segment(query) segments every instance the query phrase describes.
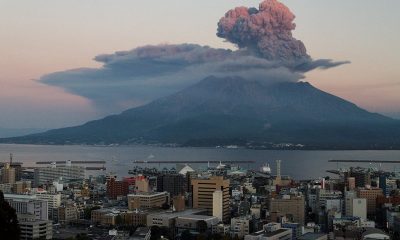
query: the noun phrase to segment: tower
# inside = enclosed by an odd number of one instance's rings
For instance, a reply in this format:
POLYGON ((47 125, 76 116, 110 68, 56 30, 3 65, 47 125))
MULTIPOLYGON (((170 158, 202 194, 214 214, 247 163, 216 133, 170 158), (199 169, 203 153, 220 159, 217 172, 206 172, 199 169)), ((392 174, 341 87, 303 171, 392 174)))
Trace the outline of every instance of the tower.
POLYGON ((281 160, 276 160, 276 169, 277 173, 276 171, 276 176, 277 178, 281 178, 281 160))

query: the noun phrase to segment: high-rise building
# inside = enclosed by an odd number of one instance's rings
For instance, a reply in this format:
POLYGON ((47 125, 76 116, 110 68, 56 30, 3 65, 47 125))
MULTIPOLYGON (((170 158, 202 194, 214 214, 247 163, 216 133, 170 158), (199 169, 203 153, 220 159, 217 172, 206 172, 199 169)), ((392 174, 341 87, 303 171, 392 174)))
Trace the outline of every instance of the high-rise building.
POLYGON ((14 184, 15 182, 15 169, 11 167, 9 163, 6 163, 2 170, 1 171, 2 179, 2 183, 7 183, 14 184))
POLYGON ((150 188, 149 179, 144 176, 137 176, 135 182, 135 192, 140 193, 140 192, 145 193, 150 191, 150 188))
POLYGON ((292 222, 296 222, 304 225, 305 221, 305 201, 303 196, 291 196, 285 195, 278 198, 272 198, 270 202, 270 212, 272 221, 277 221, 281 217, 285 217, 292 222))
POLYGON ((355 189, 356 185, 355 182, 355 178, 353 177, 348 177, 347 180, 347 185, 346 183, 347 190, 351 191, 355 189))
POLYGON ((208 179, 191 179, 193 202, 193 208, 207 209, 209 215, 213 215, 213 195, 215 191, 222 191, 222 219, 225 223, 230 219, 229 204, 229 189, 230 181, 227 179, 225 179, 221 176, 213 176, 208 179))
POLYGON ((377 214, 376 213, 376 201, 378 197, 379 196, 383 196, 383 192, 382 189, 378 188, 358 188, 357 191, 357 197, 360 198, 365 198, 367 202, 367 214, 368 216, 377 214))
POLYGON ((221 190, 217 190, 215 191, 214 191, 212 196, 213 198, 213 206, 212 204, 213 210, 213 216, 217 217, 221 222, 223 219, 223 193, 221 190))
POLYGON ((183 195, 180 195, 172 197, 172 201, 173 207, 175 211, 184 211, 185 209, 185 197, 183 195))
POLYGON ((345 210, 346 208, 345 215, 348 216, 358 217, 361 218, 363 220, 367 220, 367 199, 363 198, 359 198, 347 197, 346 195, 345 204, 345 210))
POLYGON ((36 187, 42 184, 50 184, 54 183, 52 182, 61 178, 65 180, 73 180, 84 179, 85 177, 85 167, 81 166, 72 165, 70 160, 68 160, 65 165, 61 166, 57 166, 56 163, 52 163, 50 167, 38 168, 35 169, 34 178, 35 182, 34 182, 36 187))
POLYGON ((53 213, 61 204, 61 195, 60 193, 56 194, 51 194, 45 191, 40 191, 36 192, 36 198, 40 200, 43 200, 48 202, 48 215, 50 219, 53 219, 53 213))
POLYGON ((185 193, 186 181, 185 177, 181 174, 164 174, 157 177, 157 191, 160 192, 166 191, 170 193, 171 197, 179 195, 185 193))
POLYGON ((129 182, 125 181, 119 181, 114 177, 112 177, 107 180, 107 196, 111 199, 117 199, 118 196, 127 196, 127 195, 129 192, 129 182))

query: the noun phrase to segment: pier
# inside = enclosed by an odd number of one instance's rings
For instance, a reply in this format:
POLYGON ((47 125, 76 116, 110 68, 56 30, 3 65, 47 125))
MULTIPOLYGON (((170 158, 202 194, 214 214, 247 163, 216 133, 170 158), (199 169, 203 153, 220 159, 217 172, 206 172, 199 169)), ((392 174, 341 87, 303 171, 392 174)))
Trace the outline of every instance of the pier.
POLYGON ((330 160, 327 162, 344 163, 388 163, 393 164, 400 163, 400 160, 330 160))

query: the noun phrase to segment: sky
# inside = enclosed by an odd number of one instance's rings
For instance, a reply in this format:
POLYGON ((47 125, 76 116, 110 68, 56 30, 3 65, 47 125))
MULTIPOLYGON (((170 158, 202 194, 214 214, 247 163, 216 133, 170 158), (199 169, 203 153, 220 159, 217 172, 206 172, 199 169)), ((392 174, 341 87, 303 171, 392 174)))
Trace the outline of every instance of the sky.
MULTIPOLYGON (((0 0, 0 127, 11 128, 53 128, 76 125, 105 115, 105 111, 99 111, 90 100, 68 92, 61 88, 47 85, 37 81, 44 75, 65 70, 90 67, 94 68, 101 67, 101 63, 93 60, 94 56, 128 50, 144 45, 166 43, 174 44, 185 43, 194 43, 213 47, 235 49, 233 45, 216 36, 217 21, 229 10, 237 6, 258 6, 259 1, 220 0, 185 1, 177 0, 143 1, 121 0, 37 0, 33 1, 11 0, 0 0)), ((281 1, 286 4, 296 16, 295 22, 297 27, 293 35, 305 44, 309 55, 314 59, 327 58, 340 61, 347 60, 352 63, 327 70, 316 70, 306 73, 306 80, 321 89, 350 101, 368 110, 400 118, 400 46, 399 16, 400 0, 358 0, 348 1, 296 0, 281 1)))

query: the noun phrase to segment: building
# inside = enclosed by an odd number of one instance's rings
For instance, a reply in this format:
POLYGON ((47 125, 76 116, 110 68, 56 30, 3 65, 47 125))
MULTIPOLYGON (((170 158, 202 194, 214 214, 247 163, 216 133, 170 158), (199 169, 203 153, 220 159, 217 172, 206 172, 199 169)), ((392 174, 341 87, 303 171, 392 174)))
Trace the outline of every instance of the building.
POLYGON ((78 220, 78 211, 77 207, 74 204, 70 203, 66 203, 68 204, 64 204, 58 208, 58 221, 61 223, 67 223, 72 222, 78 220))
POLYGON ((129 239, 134 240, 149 240, 151 236, 151 232, 150 228, 146 227, 138 227, 134 233, 129 239))
POLYGON ((299 238, 302 234, 302 229, 303 231, 302 227, 303 228, 301 224, 297 223, 282 223, 282 227, 285 228, 292 229, 292 240, 295 240, 299 238))
POLYGON ((117 181, 115 177, 112 177, 107 180, 107 196, 111 199, 117 199, 118 196, 127 196, 127 195, 129 192, 129 182, 127 181, 117 181))
POLYGON ((292 238, 292 229, 284 228, 281 227, 280 224, 276 223, 270 223, 266 225, 265 225, 263 230, 253 233, 246 235, 245 234, 244 240, 291 240, 292 238))
POLYGON ((16 179, 15 174, 15 169, 11 167, 9 163, 6 163, 2 169, 1 171, 1 175, 2 183, 7 183, 14 184, 16 179))
MULTIPOLYGON (((198 209, 187 209, 187 210, 179 212, 174 212, 169 210, 167 211, 157 212, 151 213, 147 215, 147 219, 146 226, 149 227, 153 226, 164 227, 169 228, 170 232, 170 236, 173 240, 177 233, 176 224, 178 216, 179 217, 191 215, 196 215, 206 213, 206 210, 198 209)), ((216 219, 215 217, 212 218, 216 219)), ((205 216, 208 217, 210 216, 205 216)))
MULTIPOLYGON (((325 209, 329 206, 327 206, 328 200, 338 199, 341 200, 342 198, 342 192, 338 191, 332 191, 324 189, 317 189, 316 208, 316 212, 320 211, 321 209, 325 209)), ((341 207, 339 210, 341 211, 341 207)), ((332 201, 331 202, 332 204, 332 201)))
POLYGON ((148 192, 141 192, 143 193, 132 194, 128 194, 128 206, 129 210, 140 209, 147 209, 156 207, 157 208, 161 207, 164 203, 169 203, 169 193, 165 192, 159 192, 161 193, 156 192, 152 193, 148 192))
POLYGON ((189 214, 190 215, 179 216, 176 218, 175 225, 178 234, 179 233, 180 233, 184 231, 184 230, 188 230, 193 232, 197 232, 206 231, 212 232, 213 227, 217 226, 219 222, 219 220, 217 217, 205 215, 201 215, 189 214), (199 226, 199 222, 204 222, 207 224, 206 229, 201 229, 201 226, 199 226))
POLYGON ((81 166, 76 166, 72 165, 70 160, 68 160, 65 165, 61 166, 57 166, 56 163, 52 163, 50 167, 38 168, 35 169, 34 176, 34 180, 35 186, 38 186, 44 184, 52 184, 54 180, 58 180, 60 177, 64 180, 75 180, 84 179, 85 177, 85 167, 81 166))
POLYGON ((370 239, 379 240, 387 240, 391 239, 390 236, 381 230, 376 228, 365 228, 365 230, 366 231, 362 232, 361 239, 364 240, 372 240, 370 239))
POLYGON ((298 240, 328 240, 328 235, 323 233, 307 233, 298 238, 298 240))
POLYGON ((227 223, 230 217, 229 206, 229 197, 230 199, 229 191, 229 187, 230 181, 220 176, 214 176, 208 179, 191 179, 193 202, 193 208, 207 209, 209 215, 213 215, 213 196, 214 192, 218 190, 222 192, 222 220, 227 223))
POLYGON ((165 191, 170 193, 171 197, 173 197, 179 195, 184 194, 186 187, 186 181, 185 177, 181 174, 164 174, 157 177, 157 192, 161 192, 165 191))
POLYGON ((31 182, 29 181, 17 181, 13 184, 12 191, 15 194, 22 194, 27 192, 31 187, 31 182))
POLYGON ((30 240, 31 239, 53 239, 53 234, 52 230, 53 226, 51 221, 42 220, 38 220, 36 221, 19 221, 20 228, 21 230, 20 239, 30 240))
POLYGON ((383 192, 382 189, 378 188, 358 188, 357 191, 357 197, 360 198, 365 198, 367 201, 367 216, 374 215, 376 214, 376 201, 378 197, 379 196, 383 196, 383 192))
POLYGON ((122 224, 123 224, 135 226, 141 226, 146 225, 147 218, 148 212, 146 211, 142 211, 136 210, 134 211, 118 209, 119 210, 108 208, 103 208, 101 209, 97 209, 92 211, 91 216, 91 220, 93 224, 110 225, 115 225, 116 223, 117 218, 119 215, 122 222, 122 224))
POLYGON ((139 193, 146 193, 150 191, 150 183, 149 179, 142 175, 140 175, 136 177, 135 182, 135 188, 134 192, 139 193))
POLYGON ((369 171, 365 169, 361 168, 351 168, 350 173, 350 177, 353 177, 355 181, 355 187, 359 188, 363 188, 371 185, 371 175, 369 171))
POLYGON ((291 222, 295 222, 304 225, 305 219, 305 201, 303 196, 293 196, 285 195, 278 198, 272 198, 270 202, 270 210, 271 220, 279 222, 279 218, 285 217, 291 222))
POLYGON ((251 228, 252 218, 248 216, 246 217, 242 217, 232 218, 231 221, 231 236, 234 237, 236 236, 241 239, 246 235, 250 234, 251 232, 251 228))
POLYGON ((215 191, 214 191, 212 196, 213 202, 213 203, 212 207, 213 213, 212 215, 216 217, 221 221, 223 220, 223 193, 221 190, 217 190, 215 191))
POLYGON ((367 218, 367 199, 363 198, 355 198, 354 196, 350 195, 351 196, 346 196, 345 201, 345 216, 351 216, 358 217, 364 220, 368 219, 367 218))
POLYGON ((349 177, 347 178, 347 182, 346 184, 347 190, 351 191, 355 190, 356 185, 355 180, 355 178, 353 177, 349 177))
POLYGON ((36 192, 36 197, 37 199, 47 201, 48 205, 48 215, 50 219, 53 219, 52 212, 53 214, 54 209, 58 209, 60 207, 61 203, 61 194, 50 194, 45 191, 40 191, 36 192))
POLYGON ((28 218, 36 220, 48 220, 48 205, 47 201, 43 200, 38 200, 35 195, 24 195, 8 194, 4 194, 5 199, 10 205, 12 207, 15 209, 17 214, 24 217, 24 218, 28 218))
POLYGON ((21 239, 52 239, 52 222, 48 220, 48 214, 47 201, 43 200, 38 200, 35 195, 24 195, 8 194, 4 194, 5 199, 16 211, 21 231, 21 239))
POLYGON ((385 175, 381 175, 380 177, 379 175, 379 189, 380 187, 383 191, 384 195, 388 197, 393 190, 397 189, 397 181, 396 179, 392 179, 385 175))
POLYGON ((172 199, 173 209, 176 211, 184 211, 185 209, 185 197, 182 195, 177 195, 179 196, 174 196, 172 199))

